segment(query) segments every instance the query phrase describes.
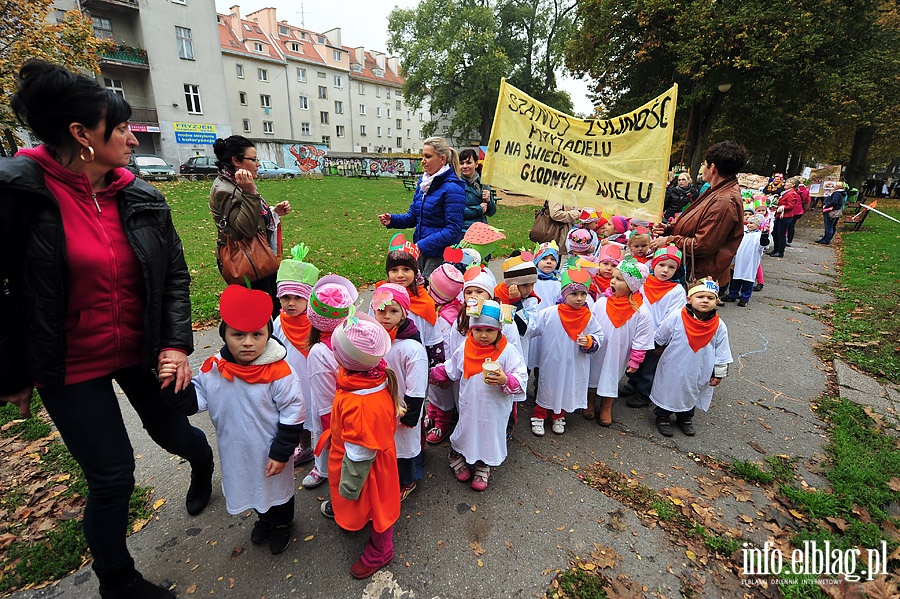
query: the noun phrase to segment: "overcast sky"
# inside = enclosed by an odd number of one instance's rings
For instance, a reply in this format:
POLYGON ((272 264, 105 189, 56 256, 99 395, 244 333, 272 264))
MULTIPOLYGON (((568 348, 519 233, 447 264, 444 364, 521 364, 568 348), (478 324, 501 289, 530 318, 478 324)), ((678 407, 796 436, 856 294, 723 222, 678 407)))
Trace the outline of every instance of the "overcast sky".
MULTIPOLYGON (((361 45, 368 50, 387 51, 387 23, 388 15, 394 7, 411 8, 418 4, 418 0, 332 0, 324 2, 299 2, 295 0, 215 0, 218 12, 227 14, 230 7, 236 4, 240 7, 242 15, 267 7, 274 7, 277 11, 277 18, 316 32, 322 32, 340 26, 344 45, 353 47, 361 45)), ((571 95, 576 112, 590 113, 593 107, 587 96, 587 86, 582 80, 560 79, 561 87, 571 95)))

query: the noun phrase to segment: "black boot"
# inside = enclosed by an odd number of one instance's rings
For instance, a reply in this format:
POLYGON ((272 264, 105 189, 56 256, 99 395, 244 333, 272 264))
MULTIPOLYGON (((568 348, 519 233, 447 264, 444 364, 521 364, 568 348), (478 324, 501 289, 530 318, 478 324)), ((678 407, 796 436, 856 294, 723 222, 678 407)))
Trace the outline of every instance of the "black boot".
POLYGON ((186 499, 186 508, 189 515, 197 515, 203 511, 209 502, 212 491, 212 476, 214 468, 214 462, 211 458, 207 465, 197 466, 192 465, 191 476, 191 483, 187 492, 186 499))
POLYGON ((100 591, 100 596, 104 599, 175 599, 175 595, 166 589, 146 581, 138 572, 134 571, 132 578, 126 585, 113 588, 105 588, 101 584, 100 591))

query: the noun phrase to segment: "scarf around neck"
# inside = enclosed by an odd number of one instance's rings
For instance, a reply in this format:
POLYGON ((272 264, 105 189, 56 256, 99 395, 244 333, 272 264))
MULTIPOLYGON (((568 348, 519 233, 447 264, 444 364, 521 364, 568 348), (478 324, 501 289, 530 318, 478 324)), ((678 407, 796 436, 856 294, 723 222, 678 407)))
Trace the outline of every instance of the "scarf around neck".
POLYGON ((686 306, 682 311, 681 315, 687 336, 689 344, 693 352, 697 352, 709 343, 717 331, 719 324, 719 318, 718 314, 714 314, 711 318, 704 320, 698 320, 686 306))
POLYGON ((284 359, 285 350, 274 340, 270 338, 269 343, 275 343, 280 352, 271 351, 270 345, 268 344, 262 355, 249 365, 238 365, 226 345, 219 352, 221 357, 217 356, 212 356, 203 363, 200 370, 204 373, 210 372, 214 364, 223 378, 232 381, 237 378, 249 384, 267 384, 292 375, 293 371, 284 359))
POLYGON ((607 316, 616 329, 624 324, 636 313, 638 308, 643 304, 643 298, 639 293, 635 293, 630 296, 636 306, 634 308, 629 301, 629 297, 613 296, 607 298, 606 311, 607 316))
POLYGON ((463 374, 465 378, 469 378, 482 372, 484 361, 489 358, 496 362, 508 344, 506 337, 501 333, 496 344, 486 346, 482 346, 476 343, 470 331, 465 341, 463 374))
POLYGON ((667 281, 661 281, 654 276, 650 276, 645 281, 643 287, 643 294, 650 304, 654 304, 667 294, 672 289, 679 284, 671 280, 667 281))
POLYGON ((563 327, 568 337, 575 341, 583 332, 589 323, 591 316, 591 312, 585 304, 579 308, 572 307, 565 303, 557 304, 558 314, 563 327))
POLYGON ((427 194, 434 179, 450 170, 450 165, 446 164, 433 175, 423 174, 420 182, 419 187, 422 192, 423 196, 427 194))
POLYGON ((280 317, 282 330, 288 340, 304 357, 308 357, 310 348, 308 343, 309 339, 309 335, 312 327, 305 312, 293 317, 288 315, 282 311, 280 317))

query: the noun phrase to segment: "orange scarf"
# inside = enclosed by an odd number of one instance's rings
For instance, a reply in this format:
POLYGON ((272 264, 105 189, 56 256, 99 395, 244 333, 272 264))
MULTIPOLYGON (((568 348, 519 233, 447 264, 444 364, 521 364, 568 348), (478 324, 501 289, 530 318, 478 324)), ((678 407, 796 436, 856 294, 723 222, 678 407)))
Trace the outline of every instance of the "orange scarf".
POLYGON ((624 324, 636 313, 638 308, 643 304, 643 298, 639 293, 635 293, 630 296, 636 307, 632 307, 628 297, 615 296, 607 298, 606 311, 607 316, 616 329, 624 324))
MULTIPOLYGON (((515 303, 512 299, 509 292, 509 288, 505 282, 497 285, 494 290, 494 294, 495 300, 502 304, 507 304, 512 305, 515 303)), ((526 297, 534 297, 540 301, 540 298, 533 291, 526 297)), ((518 301, 525 298, 520 297, 518 301)))
MULTIPOLYGON (((370 389, 379 385, 387 379, 386 372, 374 370, 375 376, 368 376, 368 373, 361 373, 357 371, 349 371, 339 365, 336 377, 337 388, 348 391, 354 391, 366 389, 370 389)), ((373 371, 368 372, 373 374, 373 371)))
POLYGON ((643 294, 650 304, 654 304, 661 299, 661 298, 678 284, 673 281, 661 281, 654 276, 649 276, 645 281, 643 287, 643 294))
POLYGON ((609 286, 612 278, 605 278, 598 274, 593 277, 592 281, 597 288, 598 288, 600 293, 604 293, 609 286))
POLYGON ((703 321, 699 320, 692 316, 686 306, 682 311, 682 320, 684 324, 690 347, 695 353, 710 343, 718 328, 719 324, 719 317, 717 313, 713 318, 703 321))
POLYGON ((559 304, 557 307, 560 320, 567 335, 574 341, 581 335, 587 326, 591 317, 591 311, 585 306, 578 308, 574 308, 566 304, 559 304))
POLYGON ((633 256, 637 262, 641 264, 645 264, 651 261, 652 260, 652 256, 633 256))
POLYGON ((251 384, 267 384, 291 375, 292 372, 287 362, 283 359, 273 363, 264 365, 252 365, 244 366, 213 356, 205 361, 201 367, 201 372, 210 372, 214 363, 224 379, 231 381, 237 378, 251 384))
POLYGON ((464 353, 464 378, 469 378, 482 372, 484 360, 489 358, 494 361, 498 360, 503 351, 507 345, 507 339, 501 334, 496 344, 492 345, 482 346, 476 343, 470 331, 466 339, 464 353))
POLYGON ((280 315, 282 329, 286 337, 291 343, 304 357, 308 357, 310 349, 308 342, 311 329, 311 325, 305 312, 295 317, 291 317, 282 311, 280 315))
MULTIPOLYGON (((410 312, 419 316, 433 326, 437 320, 437 309, 433 298, 426 292, 422 291, 417 295, 412 293, 407 286, 410 302, 410 312)), ((388 281, 381 281, 376 284, 376 289, 387 282, 388 281)))

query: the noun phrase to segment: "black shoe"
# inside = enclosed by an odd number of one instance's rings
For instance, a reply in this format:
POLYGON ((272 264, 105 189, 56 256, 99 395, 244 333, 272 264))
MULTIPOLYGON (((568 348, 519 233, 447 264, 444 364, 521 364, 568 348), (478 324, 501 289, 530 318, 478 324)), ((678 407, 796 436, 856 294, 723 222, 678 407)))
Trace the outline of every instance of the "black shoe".
POLYGON ((667 419, 663 420, 659 419, 656 422, 656 426, 660 434, 666 437, 672 437, 674 434, 671 422, 667 419))
POLYGON ((745 307, 748 305, 748 301, 746 300, 741 300, 736 304, 740 307, 745 307))
POLYGON ((786 247, 792 247, 792 245, 789 241, 787 244, 786 242, 786 247))
POLYGON ((320 506, 320 511, 325 517, 334 520, 334 513, 332 503, 329 499, 329 501, 324 501, 320 506))
POLYGON ((250 539, 252 544, 256 545, 260 545, 266 542, 271 537, 271 528, 270 524, 267 520, 259 519, 255 522, 250 539))
POLYGON ((738 299, 728 296, 727 296, 722 300, 725 302, 734 302, 738 299))
POLYGON ((829 245, 829 242, 827 241, 822 240, 818 240, 814 243, 825 245, 829 245))
POLYGON ((759 283, 759 284, 754 285, 753 290, 755 292, 761 291, 764 287, 764 285, 763 283, 759 283))
POLYGON ((292 523, 274 525, 270 528, 269 547, 271 554, 276 555, 287 549, 291 541, 292 523))
POLYGON ((619 392, 619 397, 623 397, 630 396, 635 394, 635 390, 631 383, 628 382, 624 384, 619 392))
POLYGON ((640 395, 636 394, 626 399, 626 403, 627 407, 632 408, 638 409, 646 407, 650 405, 651 403, 649 399, 640 395))
POLYGON ((104 599, 175 599, 175 595, 166 589, 145 580, 140 573, 135 572, 133 579, 125 586, 113 589, 104 589, 101 585, 100 592, 100 596, 104 599))
POLYGON ((770 257, 783 258, 784 256, 784 254, 782 253, 770 253, 768 254, 770 257))
POLYGON ((676 422, 676 423, 684 435, 689 436, 695 436, 695 430, 693 424, 691 420, 687 420, 685 421, 680 421, 676 422))
POLYGON ((186 499, 186 507, 188 514, 194 516, 200 514, 208 504, 212 493, 212 476, 214 468, 214 463, 211 459, 208 464, 204 466, 192 466, 191 475, 191 483, 187 492, 186 499))

